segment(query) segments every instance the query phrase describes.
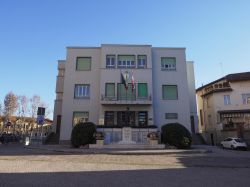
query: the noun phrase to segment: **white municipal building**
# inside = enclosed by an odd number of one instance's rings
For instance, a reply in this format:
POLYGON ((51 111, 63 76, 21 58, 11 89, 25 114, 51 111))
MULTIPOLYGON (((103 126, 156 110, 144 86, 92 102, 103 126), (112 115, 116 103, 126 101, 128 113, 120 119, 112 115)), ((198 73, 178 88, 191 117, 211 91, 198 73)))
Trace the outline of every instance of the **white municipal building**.
POLYGON ((58 60, 58 73, 56 85, 56 97, 54 109, 54 124, 56 124, 56 132, 60 137, 60 143, 69 143, 72 129, 79 122, 91 121, 97 125, 97 130, 105 133, 104 144, 118 143, 122 138, 122 130, 124 126, 129 126, 132 130, 132 141, 141 144, 147 144, 147 134, 150 132, 160 132, 162 125, 177 122, 183 125, 193 133, 197 131, 197 117, 193 63, 186 60, 185 48, 153 47, 150 45, 129 45, 103 44, 99 47, 67 47, 66 60, 58 60), (125 78, 127 90, 121 80, 121 75, 125 78))

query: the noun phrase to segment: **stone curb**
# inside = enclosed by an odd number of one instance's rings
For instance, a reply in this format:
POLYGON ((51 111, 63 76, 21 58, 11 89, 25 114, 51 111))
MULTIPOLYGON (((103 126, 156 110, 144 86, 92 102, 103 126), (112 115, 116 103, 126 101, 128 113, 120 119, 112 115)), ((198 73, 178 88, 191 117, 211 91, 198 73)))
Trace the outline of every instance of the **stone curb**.
POLYGON ((147 149, 149 150, 131 149, 85 149, 73 149, 75 148, 67 149, 60 149, 52 148, 41 146, 35 147, 37 146, 25 146, 25 148, 30 149, 35 149, 51 151, 60 153, 81 154, 99 154, 118 155, 159 155, 178 154, 199 154, 212 153, 212 150, 202 149, 178 150, 168 149, 153 150, 147 149))

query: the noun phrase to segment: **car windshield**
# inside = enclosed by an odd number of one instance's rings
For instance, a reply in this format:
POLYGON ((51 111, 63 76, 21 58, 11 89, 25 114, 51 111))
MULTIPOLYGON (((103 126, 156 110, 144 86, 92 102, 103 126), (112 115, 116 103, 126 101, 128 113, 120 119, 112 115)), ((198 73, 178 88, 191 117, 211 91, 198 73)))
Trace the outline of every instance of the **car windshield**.
POLYGON ((238 138, 239 139, 235 139, 235 141, 239 143, 243 143, 244 141, 243 140, 238 138))

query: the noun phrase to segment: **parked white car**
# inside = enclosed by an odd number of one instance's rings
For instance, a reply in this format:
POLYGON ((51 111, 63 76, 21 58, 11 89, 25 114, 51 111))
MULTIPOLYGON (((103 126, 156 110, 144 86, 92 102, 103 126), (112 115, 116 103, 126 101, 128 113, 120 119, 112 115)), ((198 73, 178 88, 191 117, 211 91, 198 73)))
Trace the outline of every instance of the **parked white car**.
POLYGON ((221 142, 221 146, 224 148, 237 149, 242 149, 246 150, 247 149, 247 145, 243 140, 239 138, 238 138, 231 137, 227 138, 221 142))

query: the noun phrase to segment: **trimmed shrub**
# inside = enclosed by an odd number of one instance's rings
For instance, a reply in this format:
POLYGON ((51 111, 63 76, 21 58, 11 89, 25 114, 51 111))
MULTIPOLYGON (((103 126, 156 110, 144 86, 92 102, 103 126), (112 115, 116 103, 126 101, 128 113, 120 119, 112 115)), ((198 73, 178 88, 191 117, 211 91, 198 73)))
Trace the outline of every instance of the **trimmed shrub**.
POLYGON ((165 144, 173 145, 179 149, 185 149, 190 148, 192 142, 192 138, 190 132, 182 125, 178 123, 170 123, 163 126, 162 127, 162 142, 165 144))
POLYGON ((73 147, 79 148, 81 146, 87 145, 94 142, 95 140, 94 136, 93 136, 96 131, 96 127, 94 123, 90 122, 86 122, 84 123, 80 123, 76 125, 75 126, 72 131, 71 136, 71 143, 73 147))

